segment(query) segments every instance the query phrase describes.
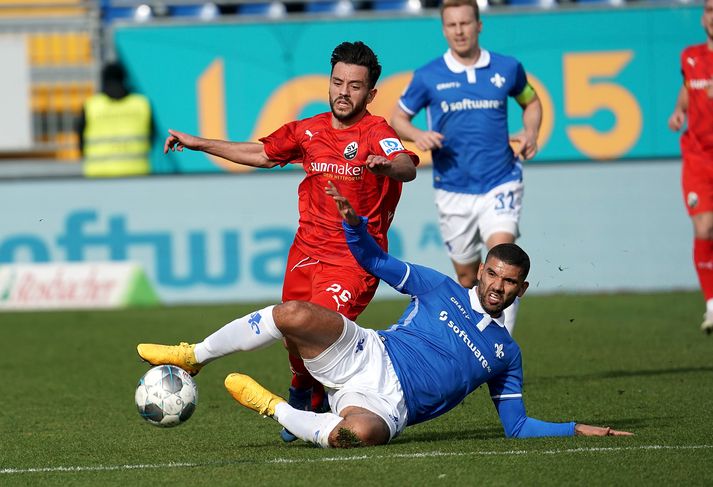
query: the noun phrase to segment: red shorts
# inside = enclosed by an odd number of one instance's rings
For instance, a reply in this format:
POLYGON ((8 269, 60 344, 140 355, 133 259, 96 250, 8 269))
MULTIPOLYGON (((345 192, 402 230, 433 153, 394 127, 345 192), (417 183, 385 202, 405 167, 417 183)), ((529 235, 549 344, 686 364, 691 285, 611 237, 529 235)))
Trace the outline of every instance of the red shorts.
POLYGON ((693 215, 713 211, 713 155, 709 156, 684 154, 683 159, 682 178, 683 198, 689 215, 693 215))
POLYGON ((364 310, 373 297, 378 286, 378 280, 356 264, 340 265, 324 263, 306 255, 293 244, 289 252, 283 287, 282 298, 283 302, 291 300, 300 300, 310 302, 337 311, 353 321, 364 310))

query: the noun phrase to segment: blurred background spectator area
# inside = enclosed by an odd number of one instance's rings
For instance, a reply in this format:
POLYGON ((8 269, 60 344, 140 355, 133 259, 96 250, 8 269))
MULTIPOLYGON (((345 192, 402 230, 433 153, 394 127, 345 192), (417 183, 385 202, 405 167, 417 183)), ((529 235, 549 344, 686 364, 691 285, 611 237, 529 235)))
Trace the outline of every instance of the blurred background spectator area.
MULTIPOLYGON (((76 160, 78 156, 76 137, 73 132, 74 119, 81 108, 83 101, 94 92, 100 64, 100 21, 98 7, 95 2, 76 0, 0 0, 0 39, 7 43, 13 41, 25 53, 25 62, 17 66, 4 66, 8 70, 17 69, 23 70, 29 83, 28 104, 29 139, 16 144, 10 143, 3 144, 0 153, 3 158, 48 157, 63 160, 76 160)), ((18 119, 14 117, 7 123, 16 123, 18 119)))
MULTIPOLYGON (((0 0, 0 48, 6 45, 21 59, 17 66, 4 64, 5 74, 19 72, 19 78, 0 83, 0 102, 15 111, 0 116, 0 160, 47 159, 54 161, 78 162, 79 154, 74 123, 87 97, 99 90, 99 73, 103 63, 112 60, 111 29, 118 22, 209 22, 244 16, 245 21, 292 16, 335 17, 392 15, 417 15, 430 10, 432 14, 440 5, 440 0, 228 0, 214 2, 203 2, 194 0, 0 0)), ((623 4, 625 0, 478 0, 483 10, 575 8, 584 3, 589 8, 596 4, 609 8, 623 4)))

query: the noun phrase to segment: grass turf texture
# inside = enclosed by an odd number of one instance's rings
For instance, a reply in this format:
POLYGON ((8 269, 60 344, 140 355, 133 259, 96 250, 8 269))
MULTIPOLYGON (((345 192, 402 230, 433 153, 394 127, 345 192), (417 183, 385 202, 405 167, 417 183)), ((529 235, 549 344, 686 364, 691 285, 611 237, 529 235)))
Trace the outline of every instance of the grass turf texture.
MULTIPOLYGON (((225 375, 236 370, 247 373, 278 393, 286 393, 289 375, 285 351, 278 345, 259 351, 233 355, 208 365, 196 378, 200 393, 197 411, 188 423, 172 429, 159 429, 141 420, 132 401, 136 382, 147 368, 135 355, 135 344, 144 341, 162 342, 195 341, 256 306, 179 307, 148 310, 0 314, 4 348, 0 358, 2 405, 0 409, 0 485, 9 485, 321 485, 542 485, 712 485, 713 448, 713 339, 698 332, 703 300, 697 292, 643 295, 527 297, 522 303, 516 337, 523 350, 526 406, 531 417, 552 421, 573 420, 636 432, 633 438, 565 438, 506 440, 485 388, 479 389, 460 406, 436 420, 412 427, 388 446, 350 450, 320 450, 302 442, 283 444, 279 438, 280 425, 236 404, 222 386, 225 375)), ((384 328, 401 314, 405 301, 374 302, 358 321, 384 328)))

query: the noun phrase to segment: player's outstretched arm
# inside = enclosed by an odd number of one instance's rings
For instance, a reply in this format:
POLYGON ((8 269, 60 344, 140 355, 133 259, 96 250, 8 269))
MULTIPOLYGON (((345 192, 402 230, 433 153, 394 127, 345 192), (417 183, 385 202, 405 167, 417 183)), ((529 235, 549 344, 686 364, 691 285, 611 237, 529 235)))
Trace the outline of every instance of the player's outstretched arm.
POLYGON ((250 142, 235 142, 213 139, 209 139, 192 135, 171 129, 168 129, 169 135, 165 140, 164 147, 164 154, 170 151, 177 151, 181 152, 185 148, 192 150, 204 152, 230 161, 235 163, 252 167, 270 168, 276 166, 278 163, 269 159, 265 153, 263 144, 250 142))
POLYGON ((344 221, 351 226, 355 227, 361 224, 361 219, 351 205, 347 198, 340 194, 332 181, 328 181, 325 189, 326 193, 332 197, 337 205, 337 209, 344 221))
POLYGON ((575 435, 586 436, 634 436, 631 432, 615 430, 609 427, 601 427, 583 424, 575 424, 575 435))
MULTIPOLYGON (((570 422, 564 423, 548 422, 527 416, 522 397, 505 398, 495 395, 493 401, 504 429, 507 438, 525 438, 580 435, 585 436, 632 436, 630 432, 614 430, 610 428, 587 425, 570 422)), ((490 388, 491 394, 495 393, 500 394, 500 388, 497 383, 493 383, 494 388, 490 388)))
POLYGON ((398 290, 397 286, 402 283, 409 270, 408 266, 403 262, 390 255, 380 248, 374 239, 368 232, 366 218, 358 216, 346 197, 341 195, 333 183, 329 181, 325 190, 335 201, 338 210, 345 222, 344 228, 346 241, 351 253, 362 268, 374 276, 382 280, 398 290))

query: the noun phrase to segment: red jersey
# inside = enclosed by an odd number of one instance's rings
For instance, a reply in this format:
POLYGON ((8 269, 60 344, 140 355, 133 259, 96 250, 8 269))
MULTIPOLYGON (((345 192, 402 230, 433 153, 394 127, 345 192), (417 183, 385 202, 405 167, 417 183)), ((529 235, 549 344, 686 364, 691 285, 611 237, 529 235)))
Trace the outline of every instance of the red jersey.
POLYGON ((688 96, 688 105, 687 114, 688 120, 687 129, 680 140, 683 152, 690 151, 700 155, 704 152, 713 155, 713 99, 708 95, 708 91, 713 87, 713 51, 709 50, 706 44, 701 44, 687 47, 682 53, 681 63, 685 86, 688 96))
POLYGON ((332 198, 324 192, 330 179, 342 195, 348 199, 358 214, 369 218, 369 232, 383 249, 387 250, 387 231, 395 214, 395 210, 401 194, 402 183, 386 176, 375 175, 366 168, 365 163, 368 155, 381 155, 391 160, 401 153, 407 153, 417 165, 419 159, 413 152, 406 150, 395 132, 382 117, 374 116, 368 113, 357 124, 345 129, 334 129, 331 124, 332 113, 328 112, 303 120, 287 123, 270 135, 261 139, 266 155, 283 166, 288 163, 301 163, 307 175, 298 188, 299 224, 294 243, 304 253, 323 262, 338 264, 346 261, 355 262, 347 246, 341 225, 342 219, 332 198))

